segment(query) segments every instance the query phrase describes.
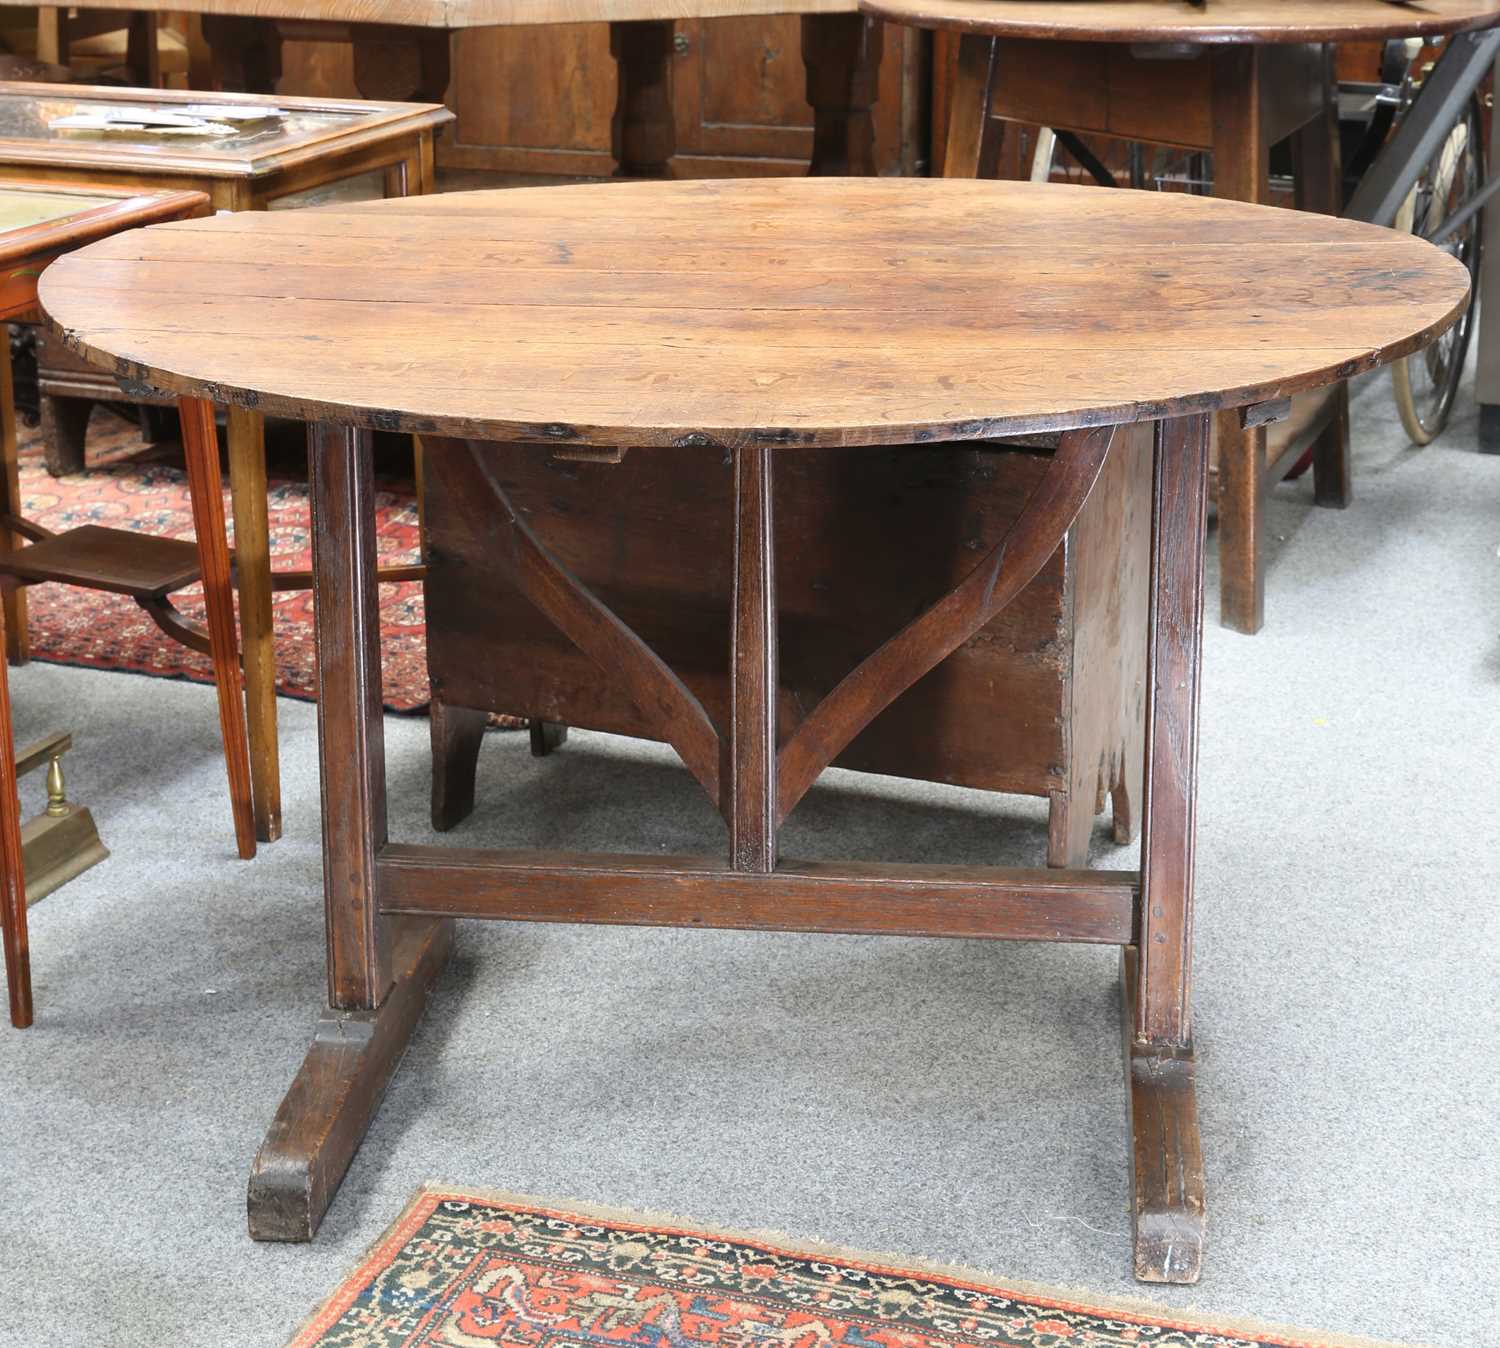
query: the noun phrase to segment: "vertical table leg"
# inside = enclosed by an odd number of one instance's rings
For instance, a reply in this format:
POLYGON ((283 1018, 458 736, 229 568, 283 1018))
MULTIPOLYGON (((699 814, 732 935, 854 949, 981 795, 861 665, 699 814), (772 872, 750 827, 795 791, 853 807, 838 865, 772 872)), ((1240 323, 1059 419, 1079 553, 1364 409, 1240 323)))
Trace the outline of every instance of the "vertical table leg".
MULTIPOLYGON (((1342 213, 1342 175, 1334 48, 1326 43, 1323 49, 1323 113, 1292 135, 1297 208, 1334 216, 1342 213)), ((1312 443, 1314 496, 1316 505, 1332 508, 1346 508, 1352 500, 1352 476, 1348 384, 1343 381, 1326 395, 1334 401, 1329 419, 1312 443)))
POLYGON ((250 749, 253 811, 256 838, 264 843, 277 840, 282 831, 271 576, 266 467, 263 418, 256 412, 231 406, 228 415, 228 454, 235 533, 235 553, 250 749))
POLYGON ((802 55, 806 72, 806 98, 814 114, 814 145, 808 172, 812 176, 873 176, 878 172, 872 109, 878 98, 884 27, 880 20, 854 13, 803 14, 801 24, 802 55))
POLYGON ((309 428, 324 873, 329 1003, 305 1058, 255 1160, 248 1191, 249 1234, 260 1240, 311 1240, 365 1133, 422 1012, 429 986, 441 969, 451 945, 451 921, 383 917, 378 910, 375 857, 387 836, 371 439, 369 434, 318 423, 309 428))
POLYGON ((774 548, 772 450, 762 447, 736 449, 733 621, 730 728, 726 746, 727 760, 720 774, 725 818, 729 824, 731 864, 735 870, 766 874, 775 870, 777 855, 777 627, 774 548))
POLYGON ((973 178, 981 176, 983 165, 995 156, 1001 129, 989 113, 999 47, 997 39, 976 34, 964 33, 960 40, 957 69, 953 87, 942 177, 973 178))
MULTIPOLYGON (((1258 631, 1264 623, 1265 560, 1263 511, 1266 434, 1264 427, 1241 428, 1236 412, 1220 413, 1217 423, 1219 485, 1217 505, 1221 580, 1221 622, 1226 626, 1249 635, 1258 631)), ((1250 44, 1235 44, 1212 50, 1212 123, 1215 196, 1254 203, 1265 203, 1269 195, 1269 149, 1263 124, 1259 49, 1250 44)))
MULTIPOLYGON (((22 513, 18 474, 17 433, 12 366, 8 338, 0 327, 0 341, 4 341, 4 349, 0 351, 0 516, 20 517, 22 513)), ((2 600, 5 635, 4 658, 14 665, 25 665, 29 659, 27 599, 23 588, 17 587, 5 592, 2 600)), ((12 550, 25 544, 24 537, 10 529, 0 529, 0 545, 12 550)))
POLYGON ((675 150, 675 114, 672 89, 672 61, 674 46, 674 22, 669 20, 611 22, 609 47, 617 65, 617 101, 611 124, 611 149, 616 162, 616 177, 661 179, 673 177, 672 160, 675 150))
MULTIPOLYGON (((29 956, 26 903, 13 730, 7 666, 0 659, 0 923, 12 1026, 24 1029, 33 1023, 33 1008, 29 956)), ((0 614, 0 626, 6 621, 0 614)))
POLYGON ((1204 1228, 1203 1170, 1196 1109, 1190 1009, 1198 713, 1202 627, 1204 530, 1206 525, 1208 416, 1191 416, 1157 424, 1153 492, 1141 908, 1138 946, 1125 951, 1124 983, 1127 1084, 1131 1118, 1135 1274, 1144 1281, 1195 1282, 1200 1270, 1204 1228))
POLYGON ((256 850, 244 705, 241 699, 239 658, 234 627, 234 615, 217 438, 213 405, 200 399, 184 398, 179 401, 184 449, 202 577, 223 744, 237 846, 241 859, 253 859, 256 850))
MULTIPOLYGON (((1500 453, 1500 206, 1492 201, 1481 217, 1483 236, 1483 260, 1478 290, 1476 398, 1479 405, 1479 449, 1489 453, 1500 453)), ((1491 132, 1489 149, 1489 173, 1491 177, 1500 176, 1500 136, 1491 132)), ((1498 89, 1500 85, 1500 60, 1494 66, 1498 89)))

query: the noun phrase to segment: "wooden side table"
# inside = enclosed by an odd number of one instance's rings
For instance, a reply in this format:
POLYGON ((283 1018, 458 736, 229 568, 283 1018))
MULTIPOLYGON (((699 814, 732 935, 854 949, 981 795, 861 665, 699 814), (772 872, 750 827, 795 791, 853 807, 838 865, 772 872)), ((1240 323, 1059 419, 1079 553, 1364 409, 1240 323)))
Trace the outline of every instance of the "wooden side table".
MULTIPOLYGON (((961 34, 943 172, 950 177, 993 171, 1003 119, 1212 152, 1214 159, 1213 192, 1221 197, 1250 202, 1268 202, 1271 145, 1292 136, 1298 206, 1334 215, 1341 210, 1338 126, 1331 42, 1449 34, 1500 24, 1500 0, 1439 0, 1418 6, 1393 5, 1382 0, 1219 0, 1204 6, 1111 0, 860 0, 865 13, 913 27, 961 34)), ((1319 506, 1346 507, 1351 497, 1347 387, 1341 384, 1324 394, 1301 400, 1279 424, 1241 427, 1222 417, 1216 426, 1218 515, 1222 621, 1239 632, 1258 632, 1265 620, 1265 496, 1310 446, 1313 451, 1314 499, 1319 506)))
MULTIPOLYGON (((0 183, 23 179, 76 186, 97 184, 155 190, 186 189, 204 192, 215 210, 262 211, 331 184, 366 175, 378 179, 387 197, 432 191, 434 137, 453 116, 442 106, 153 90, 13 84, 0 89, 0 183), (50 120, 65 113, 103 107, 177 108, 207 101, 247 109, 280 108, 289 115, 281 121, 248 122, 231 137, 192 138, 137 135, 82 135, 50 129, 50 120)), ((234 508, 238 583, 251 748, 255 837, 272 842, 282 833, 271 607, 272 588, 306 588, 307 576, 271 576, 262 418, 254 408, 240 408, 229 416, 228 449, 234 508)), ((89 407, 98 398, 151 401, 150 390, 121 383, 113 370, 90 381, 69 372, 65 383, 52 373, 46 384, 66 388, 66 397, 44 391, 43 416, 51 437, 49 464, 56 471, 81 471, 89 407)), ((391 579, 410 578, 410 569, 388 574, 391 579)))
POLYGON ((310 430, 330 1006, 254 1165, 248 1199, 253 1236, 308 1240, 349 1163, 448 952, 453 917, 1099 942, 1123 947, 1137 1275, 1181 1283, 1199 1275, 1204 1211, 1190 1005, 1198 704, 1208 420, 1393 360, 1444 331, 1468 301, 1465 269, 1422 241, 1350 222, 1195 197, 950 180, 804 179, 563 187, 419 198, 289 215, 235 216, 104 243, 56 265, 43 280, 43 304, 76 349, 195 402, 207 396, 319 422, 310 430), (828 764, 888 704, 1013 599, 1051 554, 1097 482, 1123 424, 1154 423, 1151 588, 1146 622, 1145 813, 1139 871, 1045 870, 788 859, 779 854, 778 829, 828 764), (725 855, 673 857, 409 845, 390 839, 386 815, 370 428, 412 429, 469 487, 451 498, 452 523, 503 563, 517 587, 670 742, 726 823, 725 855), (1060 446, 1012 527, 937 601, 897 630, 793 725, 777 728, 778 649, 797 636, 778 620, 776 477, 787 457, 837 447, 968 441, 1038 431, 1060 432, 1060 446), (509 500, 491 440, 644 455, 674 445, 732 462, 734 587, 728 713, 715 720, 663 659, 561 564, 549 546, 552 521, 509 500), (1246 341, 1242 308, 1203 303, 1205 291, 1227 285, 1257 324, 1246 341))
MULTIPOLYGON (((200 216, 207 210, 207 198, 196 192, 143 193, 126 189, 82 189, 12 182, 0 186, 0 321, 37 321, 37 283, 44 270, 62 254, 110 235, 148 224, 200 216)), ((7 591, 0 609, 5 658, 0 658, 0 918, 12 1025, 27 1027, 33 1018, 28 949, 23 854, 8 680, 8 660, 27 658, 25 591, 7 591)), ((241 842, 254 850, 250 824, 249 771, 232 629, 232 603, 228 590, 229 561, 223 526, 217 453, 209 463, 190 455, 187 464, 194 483, 195 522, 199 544, 223 579, 221 586, 205 585, 222 732, 233 806, 241 842), (200 507, 219 510, 216 518, 200 514, 200 507)), ((15 415, 8 345, 0 357, 0 553, 48 535, 22 516, 18 475, 15 415)))

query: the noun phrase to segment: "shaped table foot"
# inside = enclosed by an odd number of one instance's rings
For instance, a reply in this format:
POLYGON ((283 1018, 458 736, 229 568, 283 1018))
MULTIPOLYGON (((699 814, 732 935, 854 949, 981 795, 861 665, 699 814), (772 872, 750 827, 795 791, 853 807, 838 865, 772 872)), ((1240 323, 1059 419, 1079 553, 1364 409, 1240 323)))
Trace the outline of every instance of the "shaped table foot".
POLYGON ((1135 1277, 1143 1281, 1181 1284, 1196 1282, 1200 1274, 1205 1230, 1204 1174, 1196 1104, 1194 1059, 1191 1049, 1159 1048, 1135 1042, 1131 1032, 1136 1001, 1136 951, 1126 946, 1122 961, 1122 990, 1124 998, 1126 1084, 1132 1143, 1132 1201, 1135 1277))
POLYGON ((324 1012, 304 1062, 281 1105, 254 1163, 248 1189, 249 1234, 258 1241, 309 1241, 313 1237, 362 1139, 420 1018, 428 992, 451 951, 453 922, 420 919, 403 923, 391 956, 395 982, 378 1010, 324 1012))

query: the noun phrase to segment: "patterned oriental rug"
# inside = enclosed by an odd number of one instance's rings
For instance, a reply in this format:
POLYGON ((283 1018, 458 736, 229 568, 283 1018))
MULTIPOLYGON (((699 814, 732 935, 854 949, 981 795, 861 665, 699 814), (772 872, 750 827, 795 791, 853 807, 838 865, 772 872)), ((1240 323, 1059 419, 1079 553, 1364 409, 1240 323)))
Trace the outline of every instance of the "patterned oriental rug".
POLYGON ((295 1336, 288 1348, 477 1348, 488 1343, 523 1348, 910 1348, 1338 1348, 1361 1341, 1238 1325, 1199 1323, 1144 1303, 1087 1304, 1080 1294, 990 1283, 982 1275, 851 1253, 774 1236, 740 1235, 586 1206, 428 1187, 422 1190, 353 1274, 295 1336))
MULTIPOLYGON (((43 466, 40 433, 22 428, 19 447, 20 482, 24 514, 54 532, 88 523, 190 539, 194 530, 185 471, 143 443, 137 426, 99 408, 90 426, 88 471, 52 479, 43 466)), ((168 638, 128 597, 48 583, 28 589, 31 655, 42 661, 212 682, 211 661, 168 638)), ((418 582, 380 586, 385 703, 392 711, 423 711, 429 699, 422 592, 418 582)), ((295 697, 314 699, 312 602, 310 592, 279 592, 273 598, 279 691, 295 697)), ((272 480, 269 493, 270 539, 276 566, 293 569, 310 567, 309 514, 306 481, 272 480)), ((413 492, 395 483, 377 495, 377 545, 383 564, 415 561, 418 549, 418 520, 413 492)), ((205 618, 197 585, 173 597, 180 610, 197 623, 205 618)), ((226 490, 225 518, 232 520, 226 490)))

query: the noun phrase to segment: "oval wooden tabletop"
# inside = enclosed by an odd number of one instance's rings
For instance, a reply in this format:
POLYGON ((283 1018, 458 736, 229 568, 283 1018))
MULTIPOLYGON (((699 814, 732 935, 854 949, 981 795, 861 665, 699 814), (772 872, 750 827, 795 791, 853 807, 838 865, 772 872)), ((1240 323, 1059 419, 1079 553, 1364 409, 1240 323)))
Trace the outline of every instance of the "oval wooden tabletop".
POLYGON ((1462 311, 1468 276, 1456 260, 1412 236, 1328 217, 1179 194, 963 180, 825 178, 606 184, 458 193, 289 212, 245 212, 133 231, 67 256, 44 273, 40 299, 67 345, 129 380, 299 418, 493 439, 553 439, 608 446, 672 443, 872 444, 985 436, 1143 419, 1269 400, 1389 361, 1436 337, 1462 311))
POLYGON ((1500 0, 1271 0, 1050 0, 860 0, 860 10, 907 26, 968 31, 1007 37, 1146 43, 1262 42, 1269 43, 1352 41, 1418 36, 1431 37, 1484 28, 1500 23, 1500 0))

